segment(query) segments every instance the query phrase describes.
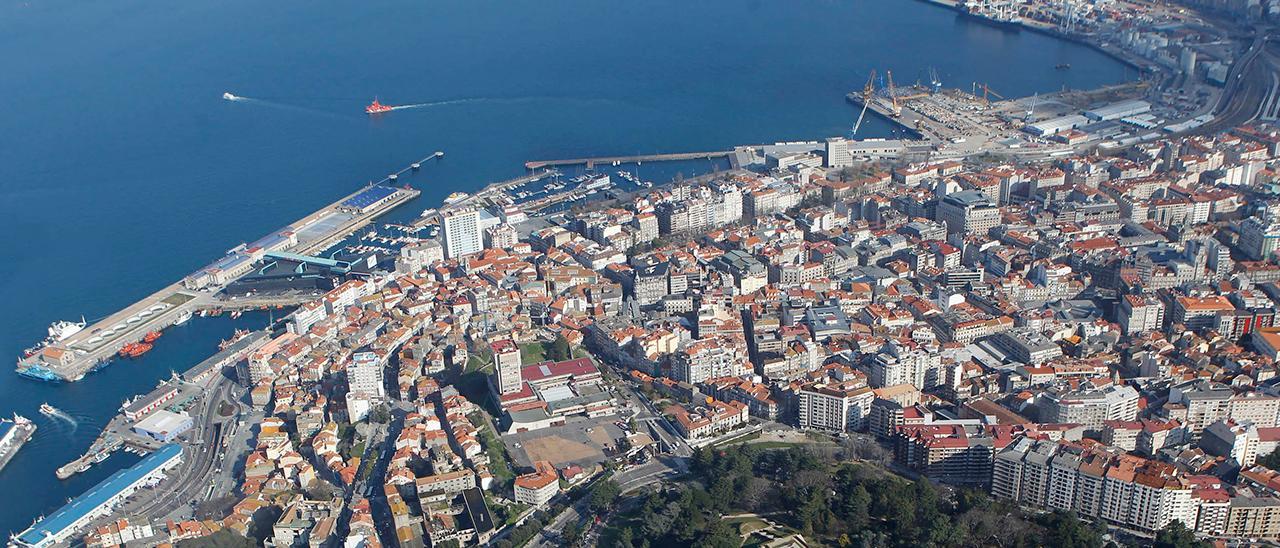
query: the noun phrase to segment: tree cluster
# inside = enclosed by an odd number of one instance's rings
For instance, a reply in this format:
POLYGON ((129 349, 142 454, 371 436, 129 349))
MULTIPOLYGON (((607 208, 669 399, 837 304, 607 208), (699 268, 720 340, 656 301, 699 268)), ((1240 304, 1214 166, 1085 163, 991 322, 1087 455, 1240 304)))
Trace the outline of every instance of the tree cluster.
MULTIPOLYGON (((637 517, 621 530, 613 544, 622 547, 680 546, 740 546, 743 537, 721 517, 727 514, 750 512, 765 515, 825 545, 868 547, 1036 547, 1097 548, 1115 544, 1106 540, 1104 527, 1084 521, 1069 511, 1029 513, 1005 501, 990 498, 984 491, 935 486, 924 479, 911 481, 867 462, 834 462, 804 448, 760 449, 746 445, 731 448, 699 450, 694 456, 693 471, 698 481, 686 487, 648 495, 640 504, 637 517)), ((1154 544, 1162 548, 1199 548, 1205 545, 1177 521, 1158 535, 1154 544)))

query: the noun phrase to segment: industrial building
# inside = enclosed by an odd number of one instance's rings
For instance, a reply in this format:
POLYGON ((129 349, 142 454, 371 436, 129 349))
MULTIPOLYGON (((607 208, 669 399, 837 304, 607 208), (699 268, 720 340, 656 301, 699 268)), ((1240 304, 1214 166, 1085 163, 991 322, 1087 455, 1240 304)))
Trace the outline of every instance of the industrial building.
POLYGON ((1110 104, 1094 109, 1088 110, 1083 113, 1085 117, 1092 121, 1103 121, 1116 120, 1149 112, 1151 109, 1151 104, 1145 101, 1139 100, 1128 100, 1110 104))
POLYGON ((390 200, 396 194, 397 189, 390 187, 379 185, 375 185, 369 187, 355 195, 342 202, 338 209, 357 214, 364 214, 379 207, 390 200))
POLYGON ((110 476, 50 515, 40 520, 11 539, 11 546, 30 548, 41 548, 68 544, 77 531, 96 519, 109 514, 113 507, 143 486, 158 483, 167 471, 181 462, 182 450, 178 444, 168 444, 155 451, 133 466, 110 476))
POLYGON ((1027 125, 1024 130, 1038 136, 1048 136, 1055 135, 1061 132, 1077 128, 1085 125, 1089 123, 1089 119, 1084 116, 1076 114, 1054 118, 1027 125))
POLYGON ((138 434, 158 441, 167 443, 172 441, 193 426, 193 420, 191 416, 185 413, 176 413, 161 409, 156 411, 134 425, 132 430, 138 434))

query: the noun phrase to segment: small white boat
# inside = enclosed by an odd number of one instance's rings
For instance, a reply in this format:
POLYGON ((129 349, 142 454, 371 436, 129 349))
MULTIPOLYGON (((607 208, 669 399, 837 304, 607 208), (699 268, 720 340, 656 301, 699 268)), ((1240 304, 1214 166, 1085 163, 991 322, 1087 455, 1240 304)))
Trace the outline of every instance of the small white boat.
POLYGON ((189 310, 184 310, 178 317, 174 322, 174 326, 182 325, 188 322, 193 316, 192 312, 189 310))
POLYGON ((224 100, 233 101, 238 99, 238 97, 234 95, 229 92, 225 92, 221 95, 224 100))
POLYGON ((61 411, 55 407, 52 406, 46 402, 39 407, 39 411, 43 414, 49 416, 53 416, 61 414, 61 411))

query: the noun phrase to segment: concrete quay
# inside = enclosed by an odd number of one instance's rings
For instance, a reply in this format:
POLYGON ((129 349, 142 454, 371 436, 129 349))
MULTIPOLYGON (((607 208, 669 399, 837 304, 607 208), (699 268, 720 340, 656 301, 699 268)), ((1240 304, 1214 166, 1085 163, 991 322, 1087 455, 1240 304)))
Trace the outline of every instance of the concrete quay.
MULTIPOLYGON (((86 327, 74 335, 45 347, 33 354, 19 359, 16 370, 21 375, 40 380, 74 382, 110 362, 125 345, 140 341, 151 331, 159 331, 186 320, 191 314, 208 309, 221 309, 229 303, 216 297, 217 288, 190 289, 179 280, 86 327)), ((393 209, 417 197, 420 191, 406 187, 398 188, 374 207, 354 212, 343 204, 369 189, 362 188, 308 215, 276 232, 289 232, 299 235, 296 243, 280 250, 304 254, 326 249, 393 209)), ((375 184, 380 185, 394 180, 389 177, 375 184)))
POLYGON ((632 163, 648 161, 673 161, 707 159, 729 157, 733 151, 714 151, 710 152, 695 152, 605 157, 553 160, 531 161, 524 164, 527 169, 540 169, 545 167, 571 165, 586 165, 589 169, 601 164, 626 163, 632 163))

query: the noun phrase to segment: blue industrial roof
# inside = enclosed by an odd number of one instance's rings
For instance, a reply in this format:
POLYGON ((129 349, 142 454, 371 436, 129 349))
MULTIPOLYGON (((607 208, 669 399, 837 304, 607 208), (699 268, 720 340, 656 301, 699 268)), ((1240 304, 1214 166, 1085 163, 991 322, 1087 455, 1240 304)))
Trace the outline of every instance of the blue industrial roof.
POLYGON ((48 537, 62 532, 84 516, 94 511, 123 490, 143 477, 161 467, 171 459, 181 453, 181 447, 176 444, 167 444, 158 449, 131 467, 116 473, 99 483, 52 514, 44 518, 17 537, 23 544, 34 545, 43 541, 48 537))
POLYGON ((378 202, 390 196, 396 192, 394 188, 378 185, 368 188, 353 196, 342 203, 343 206, 362 209, 378 202))
POLYGON ((287 260, 302 263, 307 263, 332 268, 348 265, 347 264, 331 259, 286 252, 269 252, 264 255, 268 257, 287 260))

